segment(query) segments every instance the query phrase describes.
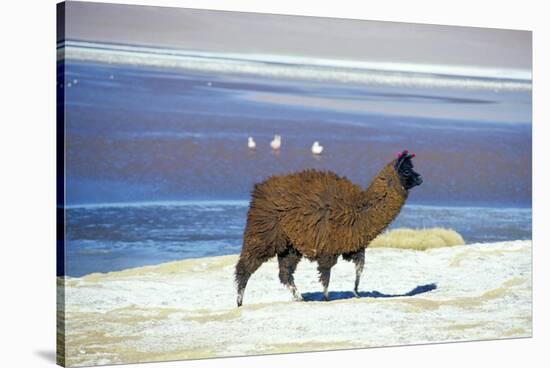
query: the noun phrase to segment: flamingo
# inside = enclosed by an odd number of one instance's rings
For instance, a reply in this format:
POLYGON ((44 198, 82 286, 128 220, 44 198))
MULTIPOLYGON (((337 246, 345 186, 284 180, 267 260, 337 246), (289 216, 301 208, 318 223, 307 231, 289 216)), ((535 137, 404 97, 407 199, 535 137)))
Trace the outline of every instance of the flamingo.
POLYGON ((270 145, 273 150, 279 150, 281 146, 281 136, 279 135, 275 135, 273 140, 271 141, 270 145))
POLYGON ((256 148, 256 144, 253 138, 254 137, 248 137, 248 148, 253 150, 254 149, 256 148))
POLYGON ((320 145, 318 141, 315 141, 313 145, 312 146, 311 150, 314 155, 320 155, 322 152, 324 148, 324 147, 320 145))

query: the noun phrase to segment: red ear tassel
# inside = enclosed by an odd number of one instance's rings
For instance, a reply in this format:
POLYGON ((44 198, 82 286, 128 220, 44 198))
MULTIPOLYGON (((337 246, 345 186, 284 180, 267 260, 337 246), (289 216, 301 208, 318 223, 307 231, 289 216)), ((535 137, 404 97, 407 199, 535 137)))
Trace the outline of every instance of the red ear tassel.
MULTIPOLYGON (((398 159, 405 155, 406 155, 410 152, 407 150, 402 151, 404 152, 397 152, 396 155, 398 159)), ((410 156, 410 158, 412 158, 416 157, 416 156, 413 152, 410 156)))

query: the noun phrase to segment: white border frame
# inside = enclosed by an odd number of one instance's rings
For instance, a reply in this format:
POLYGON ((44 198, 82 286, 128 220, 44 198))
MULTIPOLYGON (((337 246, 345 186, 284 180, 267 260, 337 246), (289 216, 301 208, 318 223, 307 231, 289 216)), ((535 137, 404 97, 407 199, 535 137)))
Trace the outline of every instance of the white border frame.
MULTIPOLYGON (((0 152, 2 159, 1 195, 3 227, 1 242, 5 253, 2 259, 2 288, 1 331, 3 344, 2 365, 6 367, 52 367, 55 359, 55 8, 55 0, 13 1, 2 3, 2 89, 3 93, 0 152)), ((547 346, 549 342, 548 293, 545 281, 550 279, 547 266, 549 241, 548 225, 543 229, 543 220, 550 217, 547 190, 549 185, 543 149, 550 138, 548 134, 549 114, 549 22, 543 1, 464 0, 449 2, 430 0, 391 0, 368 2, 349 0, 327 1, 293 0, 200 0, 110 1, 103 2, 317 16, 529 30, 533 30, 534 68, 533 128, 534 206, 533 240, 534 248, 534 337, 530 339, 506 340, 310 353, 144 364, 135 367, 230 367, 257 366, 270 367, 319 365, 323 366, 362 365, 369 367, 389 366, 458 367, 470 366, 531 367, 548 364, 547 346)))

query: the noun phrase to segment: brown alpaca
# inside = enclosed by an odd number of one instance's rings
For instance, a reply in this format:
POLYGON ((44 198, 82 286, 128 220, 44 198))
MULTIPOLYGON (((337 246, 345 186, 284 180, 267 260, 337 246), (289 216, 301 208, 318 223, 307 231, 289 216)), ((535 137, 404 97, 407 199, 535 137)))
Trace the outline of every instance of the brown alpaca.
POLYGON ((333 173, 309 170, 282 176, 274 176, 263 182, 255 185, 247 217, 242 249, 235 273, 238 292, 237 305, 241 306, 245 288, 249 278, 262 264, 274 256, 278 257, 280 282, 288 287, 296 300, 303 300, 294 283, 293 274, 302 256, 318 263, 319 278, 324 288, 324 298, 328 301, 328 287, 331 269, 341 254, 346 261, 353 261, 356 267, 354 294, 358 296, 359 281, 364 265, 364 251, 368 244, 388 226, 399 213, 408 195, 408 190, 422 183, 422 177, 413 170, 412 155, 405 151, 383 168, 365 191, 345 178, 340 177, 333 173))

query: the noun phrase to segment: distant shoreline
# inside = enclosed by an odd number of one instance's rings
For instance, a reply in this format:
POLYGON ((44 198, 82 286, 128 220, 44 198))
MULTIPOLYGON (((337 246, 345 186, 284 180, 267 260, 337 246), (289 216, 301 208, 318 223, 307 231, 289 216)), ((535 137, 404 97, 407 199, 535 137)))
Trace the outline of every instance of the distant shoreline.
POLYGON ((118 44, 67 40, 56 45, 58 61, 69 60, 101 62, 111 64, 179 69, 220 74, 235 74, 312 81, 332 82, 365 85, 397 86, 406 87, 494 90, 516 92, 529 92, 532 88, 532 74, 530 70, 507 68, 485 67, 385 61, 359 61, 335 59, 325 59, 284 55, 211 52, 118 44))
MULTIPOLYGON (((251 54, 228 52, 207 52, 192 50, 125 44, 71 40, 66 40, 57 44, 57 50, 72 48, 106 53, 111 52, 118 52, 121 61, 132 54, 147 54, 170 57, 205 59, 213 59, 228 62, 252 62, 293 66, 361 70, 371 72, 380 72, 422 74, 445 77, 465 77, 477 79, 493 79, 505 81, 521 81, 531 83, 532 75, 531 71, 527 69, 467 66, 437 64, 371 61, 361 61, 337 59, 324 59, 283 55, 261 54, 251 54)), ((82 54, 73 54, 73 56, 82 56, 82 54)))
MULTIPOLYGON (((94 203, 68 204, 63 207, 66 209, 88 209, 111 208, 140 207, 152 207, 156 206, 165 207, 205 206, 249 206, 249 199, 207 200, 209 199, 200 200, 190 199, 188 200, 171 200, 149 201, 108 202, 94 203)), ((434 208, 473 209, 477 208, 484 209, 507 210, 532 211, 532 206, 528 205, 522 206, 514 206, 504 205, 500 206, 494 205, 461 205, 443 204, 439 205, 431 204, 422 204, 413 203, 404 205, 413 208, 434 208)))

